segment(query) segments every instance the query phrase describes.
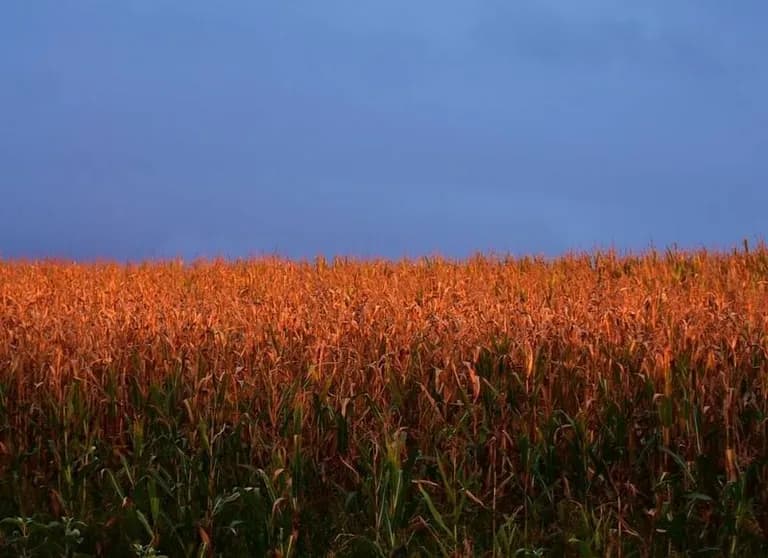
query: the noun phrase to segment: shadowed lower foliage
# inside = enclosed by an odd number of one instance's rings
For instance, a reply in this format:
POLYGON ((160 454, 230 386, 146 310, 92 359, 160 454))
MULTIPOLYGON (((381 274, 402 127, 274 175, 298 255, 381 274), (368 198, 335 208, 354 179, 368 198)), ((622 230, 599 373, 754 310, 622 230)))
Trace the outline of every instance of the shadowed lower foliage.
POLYGON ((292 262, 273 260, 128 265, 9 262, 0 263, 0 551, 1 556, 581 556, 764 556, 768 550, 768 403, 768 249, 745 249, 734 253, 672 252, 620 257, 609 252, 551 260, 474 258, 466 260, 292 262))

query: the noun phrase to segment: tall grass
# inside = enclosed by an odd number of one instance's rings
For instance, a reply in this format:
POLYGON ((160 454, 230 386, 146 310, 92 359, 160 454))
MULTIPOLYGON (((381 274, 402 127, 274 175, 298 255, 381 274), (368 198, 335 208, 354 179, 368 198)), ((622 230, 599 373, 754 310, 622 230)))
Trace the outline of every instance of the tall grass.
POLYGON ((407 262, 324 260, 300 263, 280 260, 123 265, 9 261, 0 263, 0 555, 6 556, 576 556, 765 555, 768 551, 768 248, 761 246, 730 253, 653 251, 637 256, 595 253, 548 260, 475 258, 460 262, 432 258, 407 262))

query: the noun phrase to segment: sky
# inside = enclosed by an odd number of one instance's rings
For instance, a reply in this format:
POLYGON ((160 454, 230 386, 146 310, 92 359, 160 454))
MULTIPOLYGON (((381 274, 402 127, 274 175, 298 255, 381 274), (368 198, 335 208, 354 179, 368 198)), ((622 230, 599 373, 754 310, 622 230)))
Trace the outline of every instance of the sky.
POLYGON ((476 253, 549 255, 604 248, 632 251, 663 247, 726 249, 765 236, 768 201, 768 5, 764 0, 525 1, 375 0, 269 2, 181 0, 84 1, 4 0, 0 9, 0 257, 140 260, 161 258, 244 257, 271 254, 303 259, 319 255, 398 258, 436 254, 459 259, 476 253))

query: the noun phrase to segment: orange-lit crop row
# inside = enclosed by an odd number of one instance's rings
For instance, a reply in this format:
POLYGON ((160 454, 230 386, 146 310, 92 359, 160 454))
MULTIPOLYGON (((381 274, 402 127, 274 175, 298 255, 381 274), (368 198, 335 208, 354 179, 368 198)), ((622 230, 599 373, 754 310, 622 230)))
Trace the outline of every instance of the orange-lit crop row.
MULTIPOLYGON (((624 256, 608 253, 569 256, 552 260, 474 258, 467 260, 289 262, 276 259, 230 262, 169 262, 132 265, 9 261, 0 263, 0 372, 6 428, 0 433, 0 451, 7 460, 39 442, 47 420, 36 418, 34 434, 28 426, 31 417, 55 400, 61 403, 60 423, 71 419, 66 402, 74 385, 82 387, 91 431, 130 453, 132 430, 152 387, 174 377, 185 383, 185 396, 175 403, 185 422, 209 424, 212 438, 247 415, 258 418, 242 436, 251 446, 253 464, 264 464, 277 449, 300 452, 343 486, 355 484, 355 460, 367 440, 386 449, 385 440, 402 432, 408 442, 389 450, 407 455, 406 445, 426 455, 440 454, 473 479, 470 505, 512 516, 526 491, 539 492, 520 444, 547 441, 561 457, 564 482, 556 483, 560 499, 585 502, 597 494, 612 507, 613 537, 627 539, 643 529, 623 516, 658 521, 667 497, 642 478, 651 471, 673 473, 680 464, 694 467, 698 456, 709 455, 725 486, 768 454, 768 266, 768 249, 761 247, 729 253, 671 252, 624 256), (615 443, 621 456, 585 465, 582 495, 578 497, 564 457, 578 433, 583 444, 607 444, 612 434, 605 411, 613 403, 626 424, 615 443), (348 422, 345 439, 312 419, 319 401, 348 422), (660 448, 640 471, 631 469, 654 434, 660 448), (285 435, 285 411, 293 408, 293 438, 285 435), (545 426, 560 413, 570 419, 551 432, 545 426)), ((751 502, 768 503, 765 466, 753 478, 751 502)), ((450 504, 450 489, 420 483, 438 507, 450 504)), ((768 528, 764 511, 750 515, 755 529, 768 528)), ((28 471, 46 466, 40 454, 27 463, 28 471)))

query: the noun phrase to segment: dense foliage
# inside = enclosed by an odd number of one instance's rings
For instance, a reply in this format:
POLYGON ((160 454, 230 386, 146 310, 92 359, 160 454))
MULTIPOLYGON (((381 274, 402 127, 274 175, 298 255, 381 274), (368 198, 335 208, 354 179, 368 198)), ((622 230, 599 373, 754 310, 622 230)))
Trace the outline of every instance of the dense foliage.
POLYGON ((6 261, 0 270, 0 556, 408 556, 502 556, 571 555, 575 556, 768 555, 768 248, 744 249, 731 253, 652 251, 636 257, 599 253, 551 259, 474 258, 466 260, 292 262, 274 259, 230 262, 161 262, 129 265, 6 261))

